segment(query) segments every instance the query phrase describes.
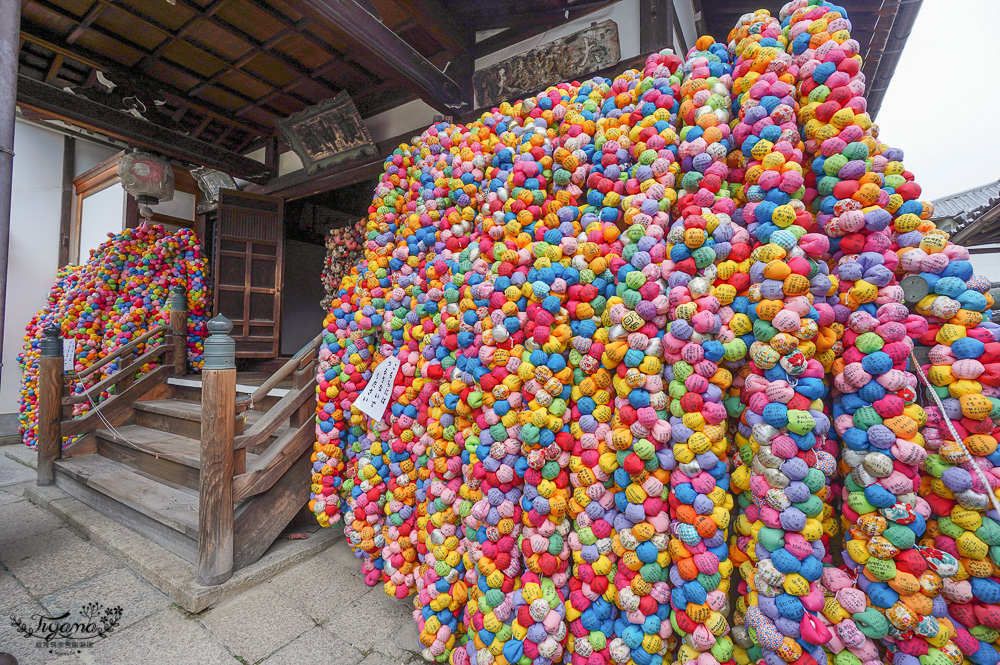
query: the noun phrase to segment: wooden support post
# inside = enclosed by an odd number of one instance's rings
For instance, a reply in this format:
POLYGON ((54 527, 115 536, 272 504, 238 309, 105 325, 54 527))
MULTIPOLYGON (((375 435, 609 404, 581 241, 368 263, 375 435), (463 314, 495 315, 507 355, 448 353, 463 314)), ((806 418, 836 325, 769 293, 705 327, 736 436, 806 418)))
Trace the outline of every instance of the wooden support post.
POLYGON ((234 516, 233 493, 236 381, 235 342, 228 334, 232 329, 232 322, 220 314, 207 323, 211 335, 205 342, 205 361, 202 377, 201 454, 199 512, 199 583, 206 586, 221 584, 232 576, 234 555, 233 542, 234 516))
MULTIPOLYGON (((135 377, 133 372, 128 372, 127 374, 123 374, 120 380, 115 387, 115 394, 121 394, 134 384, 135 377)), ((123 370, 133 363, 135 359, 135 352, 129 352, 122 355, 118 361, 119 372, 123 370)))
MULTIPOLYGON (((315 400, 308 400, 292 413, 289 419, 289 423, 292 428, 298 428, 307 421, 315 418, 315 400)), ((315 363, 310 363, 305 367, 293 373, 293 390, 300 390, 310 382, 316 372, 316 367, 315 363)))
POLYGON ((51 325, 44 329, 39 366, 38 388, 39 392, 37 437, 37 485, 53 485, 55 476, 54 462, 61 457, 62 439, 61 428, 62 416, 63 372, 62 341, 59 327, 51 325))
POLYGON ((666 47, 673 47, 674 11, 673 0, 641 0, 639 13, 640 35, 640 53, 646 53, 658 51, 666 47))
POLYGON ((69 263, 70 253, 70 244, 72 233, 72 209, 74 194, 74 186, 73 182, 75 168, 76 138, 65 135, 64 140, 61 202, 59 245, 58 254, 58 267, 63 267, 69 263))
POLYGON ((188 317, 186 292, 183 286, 175 286, 169 302, 170 312, 171 340, 173 347, 172 351, 174 370, 174 375, 183 376, 187 370, 187 329, 188 317))
POLYGON ((0 15, 3 19, 0 23, 0 357, 12 364, 15 351, 9 360, 3 357, 3 333, 5 326, 5 307, 8 277, 8 255, 14 148, 14 130, 20 37, 21 0, 0 0, 0 15))

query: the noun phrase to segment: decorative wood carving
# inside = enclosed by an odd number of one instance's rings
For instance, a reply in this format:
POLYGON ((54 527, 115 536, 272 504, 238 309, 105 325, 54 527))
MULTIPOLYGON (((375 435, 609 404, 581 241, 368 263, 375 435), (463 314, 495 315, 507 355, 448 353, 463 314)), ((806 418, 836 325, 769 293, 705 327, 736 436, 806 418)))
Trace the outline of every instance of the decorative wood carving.
POLYGON ((620 58, 620 50, 617 24, 610 19, 565 37, 557 39, 531 50, 477 71, 472 76, 477 107, 488 107, 524 94, 537 92, 555 83, 574 80, 577 76, 593 72, 617 64, 620 58))
POLYGON ((335 96, 282 120, 276 120, 275 124, 281 129, 293 150, 298 155, 307 171, 311 173, 323 168, 377 153, 377 149, 353 102, 348 94, 343 91, 335 96))

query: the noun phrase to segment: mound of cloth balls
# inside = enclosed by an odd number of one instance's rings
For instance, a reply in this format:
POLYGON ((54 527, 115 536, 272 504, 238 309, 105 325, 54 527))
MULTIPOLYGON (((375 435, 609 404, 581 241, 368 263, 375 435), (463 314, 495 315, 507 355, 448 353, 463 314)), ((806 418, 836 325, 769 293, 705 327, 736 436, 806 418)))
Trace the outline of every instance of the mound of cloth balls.
MULTIPOLYGON (((169 324, 169 298, 174 287, 183 287, 187 295, 188 319, 188 371, 199 371, 203 363, 203 340, 206 335, 207 266, 198 237, 189 228, 172 232, 159 225, 143 225, 115 234, 90 253, 88 260, 80 265, 67 265, 59 270, 45 306, 34 316, 26 327, 23 351, 17 356, 22 373, 19 407, 19 429, 26 444, 34 448, 37 441, 38 360, 44 328, 54 325, 60 328, 62 338, 75 340, 76 349, 74 371, 80 372, 159 324, 169 324)), ((73 384, 73 392, 80 393, 120 369, 117 360, 73 384)), ((162 337, 154 337, 137 349, 138 354, 162 341, 162 337)), ((88 402, 74 405, 74 417, 92 408, 88 402)), ((140 368, 140 374, 153 369, 155 362, 140 368)), ((97 401, 110 396, 103 393, 97 401)))
POLYGON ((325 239, 325 245, 327 250, 321 279, 323 283, 325 294, 320 304, 323 309, 328 311, 334 299, 339 292, 341 280, 360 259, 363 255, 363 249, 366 221, 362 219, 350 225, 330 229, 325 239))
POLYGON ((763 10, 742 16, 724 43, 703 36, 683 59, 667 49, 615 78, 562 83, 514 104, 505 103, 468 125, 438 123, 388 157, 364 227, 363 253, 332 298, 319 358, 317 421, 309 506, 323 527, 341 522, 367 582, 413 604, 422 654, 428 662, 481 665, 617 664, 996 665, 1000 634, 1000 328, 993 323, 989 282, 973 274, 968 252, 939 231, 900 150, 883 144, 867 112, 860 50, 844 8, 817 0, 794 0, 774 16, 763 10), (384 417, 375 421, 353 406, 379 364, 392 356, 401 361, 384 417), (928 293, 910 303, 904 290, 915 279, 928 293))

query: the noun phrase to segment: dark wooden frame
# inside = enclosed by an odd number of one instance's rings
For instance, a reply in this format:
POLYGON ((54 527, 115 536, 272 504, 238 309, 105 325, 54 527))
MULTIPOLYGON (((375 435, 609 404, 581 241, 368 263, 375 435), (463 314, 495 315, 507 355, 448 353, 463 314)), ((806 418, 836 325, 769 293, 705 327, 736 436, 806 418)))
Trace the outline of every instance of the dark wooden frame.
POLYGON ((342 92, 287 118, 276 120, 275 125, 281 130, 292 149, 298 156, 307 172, 311 173, 339 164, 377 154, 378 150, 347 92, 342 92), (302 128, 307 123, 322 123, 322 130, 328 129, 330 124, 334 124, 348 131, 349 146, 326 156, 316 159, 313 154, 303 135, 302 128))
MULTIPOLYGON (((79 263, 80 257, 80 231, 82 222, 83 202, 86 198, 120 182, 117 171, 118 164, 125 151, 121 151, 72 179, 72 213, 69 224, 68 233, 67 262, 79 263)), ((188 171, 174 165, 173 169, 175 186, 175 191, 191 194, 196 197, 191 220, 189 220, 153 211, 151 222, 171 225, 193 229, 202 240, 204 228, 199 223, 196 211, 202 195, 197 183, 188 171)), ((134 198, 126 193, 123 214, 123 228, 135 228, 140 222, 138 207, 134 198)))
POLYGON ((223 238, 220 215, 228 205, 224 200, 226 190, 221 190, 215 216, 211 268, 213 283, 214 310, 216 314, 228 314, 219 310, 220 291, 236 291, 219 284, 221 256, 245 256, 243 297, 243 319, 238 320, 243 330, 235 331, 236 318, 232 335, 237 341, 236 357, 247 358, 277 357, 280 351, 281 296, 283 288, 283 256, 284 252, 283 199, 245 191, 237 192, 241 198, 250 198, 271 202, 277 199, 281 205, 280 212, 277 216, 282 218, 282 227, 278 229, 275 255, 253 254, 252 249, 253 244, 267 242, 258 240, 244 239, 246 250, 242 252, 225 250, 221 247, 223 238), (274 296, 274 332, 272 349, 269 354, 258 351, 239 348, 239 341, 253 341, 250 331, 253 322, 250 318, 250 301, 252 293, 265 293, 274 296), (273 288, 251 286, 251 274, 254 258, 275 262, 275 280, 273 288))

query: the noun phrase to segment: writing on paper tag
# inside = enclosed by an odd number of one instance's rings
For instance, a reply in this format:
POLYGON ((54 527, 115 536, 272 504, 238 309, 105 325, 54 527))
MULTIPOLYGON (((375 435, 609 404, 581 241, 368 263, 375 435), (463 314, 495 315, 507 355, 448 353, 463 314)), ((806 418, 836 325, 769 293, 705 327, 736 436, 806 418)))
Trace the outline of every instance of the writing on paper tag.
POLYGON ((360 411, 375 420, 382 419, 391 397, 395 378, 401 364, 399 359, 395 357, 389 357, 376 367, 367 385, 354 404, 360 411))
POLYGON ((64 371, 67 372, 73 372, 75 368, 76 339, 63 339, 63 349, 64 371))

